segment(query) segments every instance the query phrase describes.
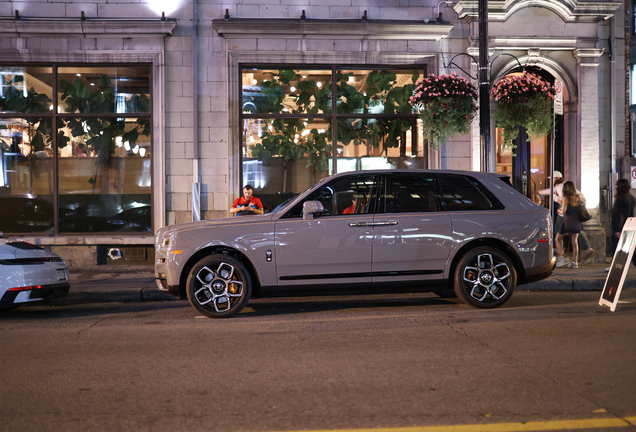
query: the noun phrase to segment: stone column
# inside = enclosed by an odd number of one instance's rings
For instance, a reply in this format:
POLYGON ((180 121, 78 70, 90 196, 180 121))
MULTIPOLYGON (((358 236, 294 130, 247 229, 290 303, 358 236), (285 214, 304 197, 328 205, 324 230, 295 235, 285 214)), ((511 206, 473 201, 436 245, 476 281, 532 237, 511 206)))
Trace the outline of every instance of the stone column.
POLYGON ((600 176, 600 155, 599 76, 598 72, 599 58, 603 54, 603 49, 574 49, 574 55, 577 60, 578 90, 578 105, 577 128, 580 132, 578 143, 579 151, 571 152, 568 165, 569 179, 574 181, 586 197, 588 208, 595 209, 599 202, 600 176))
MULTIPOLYGON (((578 96, 577 131, 579 131, 578 150, 570 149, 568 166, 569 172, 569 179, 575 181, 586 198, 588 207, 595 218, 598 218, 598 213, 600 182, 600 155, 601 141, 600 131, 601 123, 599 93, 599 59, 604 49, 578 49, 574 51, 574 55, 577 60, 578 96)), ((586 260, 594 262, 604 262, 606 237, 603 229, 597 220, 593 219, 583 225, 595 253, 586 260)))

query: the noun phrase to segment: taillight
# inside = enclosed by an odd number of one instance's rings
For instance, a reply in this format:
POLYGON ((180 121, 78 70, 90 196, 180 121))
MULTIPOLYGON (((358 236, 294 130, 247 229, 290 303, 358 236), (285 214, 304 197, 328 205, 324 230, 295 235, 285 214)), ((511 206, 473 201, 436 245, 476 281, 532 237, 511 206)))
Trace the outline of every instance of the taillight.
POLYGON ((14 287, 9 289, 8 291, 26 291, 30 290, 39 289, 43 287, 40 285, 36 286, 32 286, 20 287, 14 287))
POLYGON ((543 239, 539 239, 538 242, 539 243, 543 243, 548 242, 548 239, 546 238, 541 238, 543 239))

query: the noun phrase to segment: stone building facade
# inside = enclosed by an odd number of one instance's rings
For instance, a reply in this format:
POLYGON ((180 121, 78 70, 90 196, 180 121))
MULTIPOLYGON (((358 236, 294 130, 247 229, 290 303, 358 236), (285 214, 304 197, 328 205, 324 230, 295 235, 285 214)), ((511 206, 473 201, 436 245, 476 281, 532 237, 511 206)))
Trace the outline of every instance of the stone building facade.
MULTIPOLYGON (((453 136, 436 151, 424 145, 416 116, 395 99, 422 74, 456 73, 467 78, 478 75, 470 56, 478 57, 477 1, 344 0, 200 0, 194 4, 184 1, 90 0, 0 1, 0 72, 3 76, 0 112, 0 141, 5 142, 0 207, 13 209, 0 216, 0 230, 21 235, 38 244, 50 246, 77 267, 120 262, 152 262, 153 232, 167 224, 224 217, 245 183, 256 183, 256 191, 273 206, 321 178, 336 171, 386 167, 479 170, 480 162, 478 119, 473 122, 473 134, 453 136), (10 222, 17 218, 34 221, 20 225, 10 222), (34 110, 33 100, 43 102, 34 110)), ((612 184, 624 171, 626 125, 625 8, 622 1, 579 1, 510 0, 489 2, 490 81, 512 73, 532 71, 552 82, 559 80, 564 87, 564 114, 556 118, 554 135, 527 143, 520 137, 515 156, 500 149, 499 132, 492 127, 492 168, 511 175, 516 187, 541 204, 546 202, 538 193, 549 182, 549 144, 555 143, 555 166, 578 185, 595 217, 597 234, 604 241, 602 227, 608 226, 612 184)))

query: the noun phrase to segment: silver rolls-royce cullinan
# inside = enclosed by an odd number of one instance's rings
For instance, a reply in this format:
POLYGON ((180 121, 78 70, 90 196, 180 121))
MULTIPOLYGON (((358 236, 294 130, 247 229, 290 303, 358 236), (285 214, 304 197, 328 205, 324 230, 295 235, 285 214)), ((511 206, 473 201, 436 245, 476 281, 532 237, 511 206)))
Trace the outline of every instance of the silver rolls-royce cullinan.
POLYGON ((266 214, 188 223, 161 228, 157 233, 155 273, 158 288, 181 298, 187 298, 197 311, 209 317, 230 317, 243 309, 253 293, 291 286, 311 289, 339 286, 369 285, 390 291, 410 286, 444 295, 453 291, 464 302, 480 308, 495 308, 509 300, 517 285, 546 278, 551 274, 556 260, 552 252, 551 218, 548 210, 537 205, 511 187, 506 176, 480 172, 392 170, 343 173, 327 178, 266 214))

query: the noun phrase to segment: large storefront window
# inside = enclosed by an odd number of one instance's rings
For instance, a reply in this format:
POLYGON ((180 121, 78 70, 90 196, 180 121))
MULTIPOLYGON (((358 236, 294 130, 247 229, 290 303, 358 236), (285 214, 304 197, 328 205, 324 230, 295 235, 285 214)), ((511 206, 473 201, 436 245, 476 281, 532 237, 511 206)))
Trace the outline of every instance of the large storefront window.
POLYGON ((426 168, 424 144, 419 141, 416 128, 417 117, 409 103, 417 79, 425 73, 424 69, 396 70, 357 70, 350 67, 342 68, 337 67, 301 69, 242 67, 242 156, 243 184, 251 184, 267 209, 272 208, 290 196, 304 190, 321 179, 337 172, 377 169, 412 168, 426 168))
POLYGON ((54 65, 46 67, 0 67, 2 90, 0 96, 0 230, 9 233, 27 233, 56 234, 121 232, 144 233, 151 232, 151 161, 150 66, 58 67, 54 65))

